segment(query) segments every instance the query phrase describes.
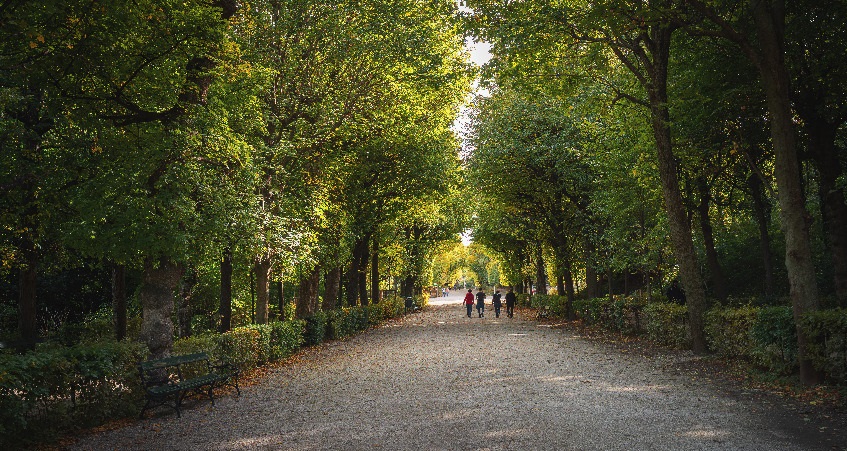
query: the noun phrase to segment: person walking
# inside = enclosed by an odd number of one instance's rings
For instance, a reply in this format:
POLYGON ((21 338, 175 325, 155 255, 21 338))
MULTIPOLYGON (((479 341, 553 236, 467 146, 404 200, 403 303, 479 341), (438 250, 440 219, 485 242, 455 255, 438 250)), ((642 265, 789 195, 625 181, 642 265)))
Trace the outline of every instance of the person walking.
POLYGON ((465 296, 464 299, 463 303, 465 304, 467 311, 467 317, 471 317, 472 310, 474 303, 474 296, 472 292, 472 289, 468 289, 468 291, 465 296))
POLYGON ((494 309, 496 318, 499 318, 500 313, 502 304, 501 301, 501 295, 499 291, 500 290, 496 290, 494 296, 493 294, 492 302, 494 309))
POLYGON ((484 305, 485 295, 484 291, 480 288, 476 295, 476 308, 478 312, 479 317, 482 318, 484 315, 484 305))
POLYGON ((516 297, 513 291, 513 288, 510 287, 509 291, 506 295, 505 300, 506 298, 506 311, 508 318, 512 318, 514 313, 514 309, 516 301, 516 297))

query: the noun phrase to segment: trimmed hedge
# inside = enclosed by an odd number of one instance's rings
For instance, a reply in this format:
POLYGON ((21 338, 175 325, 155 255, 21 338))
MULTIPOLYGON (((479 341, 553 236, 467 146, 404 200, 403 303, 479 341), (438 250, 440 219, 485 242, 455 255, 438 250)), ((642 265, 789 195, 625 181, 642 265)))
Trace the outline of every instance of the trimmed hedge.
POLYGON ((704 328, 709 348, 721 357, 751 359, 756 346, 751 331, 756 324, 760 309, 748 305, 740 308, 713 308, 706 312, 704 328))
POLYGON ((567 313, 568 304, 566 296, 552 295, 539 295, 531 296, 530 303, 530 307, 541 310, 545 310, 548 314, 561 317, 565 317, 567 313))
POLYGON ((801 327, 811 338, 809 348, 810 357, 817 368, 824 371, 828 376, 842 384, 847 383, 847 309, 832 309, 819 311, 806 315, 801 321, 801 327))
POLYGON ((649 303, 644 309, 644 314, 647 336, 652 340, 676 348, 688 348, 692 345, 688 326, 688 312, 686 306, 673 303, 649 303))
MULTIPOLYGON (((64 433, 101 424, 109 419, 137 415, 143 402, 143 393, 138 374, 137 363, 148 358, 149 353, 142 343, 130 341, 101 341, 68 347, 57 344, 39 346, 37 350, 23 355, 0 354, 0 445, 12 448, 55 440, 64 433)), ((392 298, 375 305, 318 313, 304 320, 291 320, 241 327, 222 334, 211 333, 179 339, 174 342, 172 353, 177 355, 203 351, 215 362, 226 361, 245 371, 292 355, 305 344, 318 344, 326 338, 342 338, 378 324, 385 319, 403 314, 405 308, 402 298, 392 298)), ((68 329, 63 337, 92 338, 108 336, 101 321, 92 321, 92 331, 83 327, 68 329)), ((418 300, 425 306, 426 298, 418 300)))
MULTIPOLYGON (((716 306, 706 312, 704 326, 709 348, 721 357, 746 360, 776 375, 787 375, 797 370, 797 348, 796 327, 791 308, 786 306, 764 307, 749 304, 735 307, 716 306)), ((587 324, 627 333, 646 333, 648 338, 661 344, 681 349, 690 348, 691 342, 686 306, 667 302, 646 302, 634 297, 609 299, 605 298, 579 299, 574 302, 574 313, 587 324)), ((847 309, 832 309, 818 311, 805 316, 800 325, 810 338, 809 352, 813 363, 833 381, 840 384, 847 383, 847 309)), ((551 295, 518 295, 525 306, 545 310, 549 314, 563 317, 567 314, 564 297, 551 295)))
POLYGON ((137 414, 139 410, 141 394, 137 363, 147 357, 147 350, 142 344, 130 342, 106 342, 68 347, 41 348, 23 355, 0 355, 0 445, 12 447, 55 439, 62 433, 100 424, 107 419, 137 414))

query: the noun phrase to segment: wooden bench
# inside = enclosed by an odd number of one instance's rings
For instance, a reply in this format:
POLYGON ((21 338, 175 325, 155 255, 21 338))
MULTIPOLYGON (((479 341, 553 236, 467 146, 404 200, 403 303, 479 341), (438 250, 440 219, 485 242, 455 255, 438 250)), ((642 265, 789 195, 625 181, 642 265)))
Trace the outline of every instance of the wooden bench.
POLYGON ((214 406, 213 389, 219 387, 227 385, 234 387, 240 397, 240 390, 238 384, 239 370, 229 364, 219 365, 212 365, 208 355, 204 352, 174 356, 139 362, 139 368, 141 379, 146 395, 147 401, 140 414, 141 418, 147 409, 163 405, 173 408, 180 418, 180 408, 184 398, 192 393, 207 395, 214 406))

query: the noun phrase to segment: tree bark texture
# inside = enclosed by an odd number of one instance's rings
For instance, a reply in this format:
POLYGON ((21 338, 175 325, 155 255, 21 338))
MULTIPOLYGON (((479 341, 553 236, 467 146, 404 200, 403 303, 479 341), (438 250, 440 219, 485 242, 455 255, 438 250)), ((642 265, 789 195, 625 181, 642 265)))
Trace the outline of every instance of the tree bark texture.
POLYGON ((127 309, 126 286, 126 267, 122 264, 112 264, 112 292, 113 324, 116 341, 122 340, 126 337, 127 331, 127 309))
POLYGON ((331 310, 336 308, 337 303, 340 293, 342 270, 339 266, 335 266, 330 269, 325 278, 325 292, 323 301, 322 310, 326 311, 331 310))
POLYGON ((760 251, 763 264, 763 295, 768 296, 773 295, 774 291, 773 257, 771 249, 771 241, 769 231, 769 227, 771 215, 771 206, 765 197, 762 187, 762 182, 756 174, 751 174, 747 180, 747 184, 750 191, 753 202, 754 214, 758 227, 760 239, 760 251))
POLYGON ((19 272, 19 287, 18 326, 20 337, 25 347, 30 348, 34 346, 38 336, 37 323, 37 279, 38 257, 37 253, 32 242, 28 240, 24 243, 23 252, 26 262, 19 272))
POLYGON ((706 299, 693 239, 679 185, 676 160, 673 152, 668 105, 667 84, 667 75, 672 29, 660 26, 652 26, 650 36, 650 52, 652 57, 646 85, 651 113, 651 124, 657 149, 658 163, 663 195, 676 262, 679 266, 681 279, 686 291, 688 314, 692 343, 692 351, 696 354, 704 354, 708 351, 704 328, 704 316, 706 308, 706 299))
POLYGON ((255 322, 258 324, 267 324, 269 320, 270 290, 269 291, 271 263, 269 258, 264 256, 257 259, 254 264, 254 271, 256 275, 256 315, 255 322))
POLYGON ((711 190, 706 179, 702 176, 697 178, 696 184, 700 200, 697 207, 699 215, 700 226, 704 244, 710 281, 712 286, 712 295, 716 298, 722 301, 726 299, 728 294, 726 280, 716 251, 712 225, 710 217, 711 190))
POLYGON ((806 117, 806 124, 810 137, 809 153, 816 165, 819 176, 818 183, 824 229, 826 235, 832 263, 834 288, 841 307, 847 307, 847 207, 844 190, 838 186, 838 181, 843 173, 835 145, 836 134, 838 126, 825 123, 822 118, 816 117, 810 118, 806 117))
POLYGON ((222 333, 231 330, 232 308, 232 280, 233 266, 231 249, 228 248, 224 250, 220 265, 220 276, 221 282, 220 291, 219 314, 220 319, 219 330, 222 333))
POLYGON ((143 313, 140 339, 148 346, 152 359, 161 358, 170 354, 172 348, 174 327, 172 320, 174 309, 174 298, 184 269, 169 259, 161 259, 157 267, 152 260, 146 259, 142 277, 142 284, 139 295, 143 313))
POLYGON ((536 294, 547 294, 547 284, 546 267, 545 263, 543 259, 542 250, 541 244, 539 242, 536 248, 536 257, 535 261, 536 265, 536 294))
POLYGON ((197 283, 197 275, 195 270, 192 268, 187 270, 184 276, 181 280, 180 287, 180 305, 177 313, 178 321, 178 337, 183 338, 192 336, 192 320, 194 312, 192 301, 193 291, 197 283))
POLYGON ((600 293, 600 289, 598 275, 594 265, 595 261, 596 249, 593 243, 588 236, 584 236, 584 246, 586 257, 585 271, 586 289, 586 296, 590 299, 599 297, 600 293))
POLYGON ((371 297, 372 303, 377 304, 380 300, 380 289, 379 266, 379 237, 375 234, 373 238, 373 245, 371 253, 371 297))
POLYGON ((361 252, 359 256, 357 273, 359 297, 361 306, 365 306, 369 305, 367 285, 367 271, 370 254, 369 244, 370 240, 369 236, 362 240, 362 245, 361 252))
MULTIPOLYGON (((785 64, 783 43, 785 14, 784 1, 776 0, 750 0, 756 27, 760 53, 758 65, 766 95, 771 122, 771 134, 775 155, 775 175, 777 184, 782 226, 785 235, 786 247, 785 263, 788 275, 795 323, 800 324, 800 319, 804 314, 818 309, 818 293, 809 235, 810 216, 806 210, 802 188, 790 97, 790 78, 785 64)), ((821 375, 814 368, 807 351, 809 339, 798 326, 798 358, 801 381, 805 384, 814 384, 820 381, 821 375)))
POLYGON ((347 297, 348 305, 352 307, 357 306, 361 298, 361 305, 367 305, 367 291, 366 286, 363 287, 366 276, 365 271, 367 266, 368 254, 367 250, 369 237, 361 237, 354 242, 347 280, 347 297), (364 265, 361 263, 364 259, 364 265))
POLYGON ((318 309, 318 302, 320 278, 322 270, 318 265, 302 278, 299 284, 298 294, 296 302, 295 315, 298 318, 305 318, 313 315, 318 309))

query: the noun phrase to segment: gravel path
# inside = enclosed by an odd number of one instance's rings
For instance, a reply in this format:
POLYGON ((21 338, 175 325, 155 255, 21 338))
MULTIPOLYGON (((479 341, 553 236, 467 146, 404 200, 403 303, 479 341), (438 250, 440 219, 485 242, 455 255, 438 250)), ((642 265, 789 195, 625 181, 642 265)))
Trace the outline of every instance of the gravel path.
POLYGON ((213 409, 206 400, 191 403, 180 418, 167 411, 123 428, 82 438, 71 449, 95 450, 176 449, 182 450, 285 449, 295 450, 350 449, 425 450, 770 450, 838 449, 831 432, 824 434, 798 414, 754 398, 728 395, 705 382, 666 369, 684 363, 672 354, 648 359, 619 352, 595 341, 585 340, 571 330, 546 327, 519 317, 494 319, 493 310, 483 318, 466 318, 458 297, 450 297, 447 304, 435 306, 352 338, 309 349, 293 361, 274 369, 259 382, 242 390, 242 397, 224 396, 213 409))

